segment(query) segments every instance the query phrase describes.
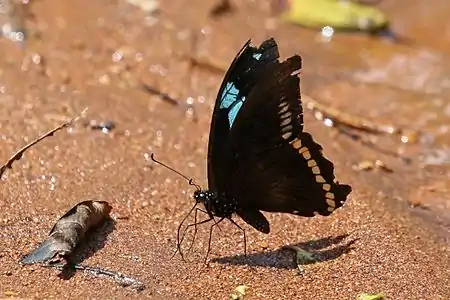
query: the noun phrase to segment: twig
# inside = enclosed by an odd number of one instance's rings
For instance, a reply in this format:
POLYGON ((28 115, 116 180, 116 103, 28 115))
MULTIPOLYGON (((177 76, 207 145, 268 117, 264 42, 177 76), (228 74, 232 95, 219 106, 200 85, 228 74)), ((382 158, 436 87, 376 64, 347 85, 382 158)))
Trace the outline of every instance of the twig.
POLYGON ((67 268, 71 268, 85 272, 97 277, 106 276, 112 279, 120 285, 124 287, 128 287, 128 286, 137 291, 141 291, 146 288, 145 284, 134 278, 121 273, 108 270, 98 267, 94 267, 78 264, 73 264, 67 263, 69 264, 45 264, 41 266, 49 268, 55 268, 61 271, 67 268))
POLYGON ((142 88, 147 92, 160 97, 163 101, 165 101, 174 106, 180 107, 186 112, 191 115, 194 121, 197 122, 198 119, 194 105, 186 103, 180 100, 178 100, 172 97, 168 94, 161 91, 145 83, 141 83, 142 88))
POLYGON ((402 130, 389 125, 381 125, 367 120, 363 118, 352 115, 331 107, 327 107, 314 99, 307 95, 303 94, 302 97, 302 101, 305 102, 306 108, 316 113, 315 117, 320 120, 329 119, 334 123, 334 126, 342 125, 347 127, 374 134, 401 134, 402 130))
POLYGON ((230 2, 232 0, 218 0, 216 4, 213 7, 210 12, 210 16, 216 18, 221 16, 227 13, 229 13, 233 11, 233 8, 230 2))
POLYGON ((110 277, 120 285, 124 287, 128 287, 129 286, 137 291, 141 291, 145 289, 145 285, 138 280, 130 276, 128 276, 119 272, 110 271, 102 268, 96 267, 92 267, 78 264, 73 266, 75 269, 80 270, 93 275, 96 276, 102 275, 110 277))
POLYGON ((188 54, 181 54, 180 57, 181 60, 187 60, 193 67, 197 67, 208 70, 212 73, 216 73, 217 74, 222 75, 226 72, 226 68, 223 63, 215 62, 217 61, 199 59, 199 58, 193 56, 188 54))
POLYGON ((337 127, 338 131, 345 136, 346 136, 355 141, 360 141, 363 145, 368 147, 378 152, 401 159, 404 163, 409 164, 412 162, 412 159, 408 157, 402 155, 394 151, 384 149, 369 139, 361 136, 352 132, 347 128, 345 126, 341 127, 337 127))
POLYGON ((85 113, 88 109, 86 107, 81 113, 80 115, 60 125, 49 131, 43 135, 40 136, 36 139, 26 145, 12 155, 7 161, 7 162, 0 167, 0 180, 7 169, 12 169, 12 165, 15 161, 20 160, 23 154, 30 148, 46 138, 50 136, 53 136, 53 134, 62 129, 72 124, 77 121, 82 117, 83 117, 85 113))
POLYGON ((166 93, 163 92, 147 84, 143 83, 142 82, 142 86, 144 90, 150 93, 158 96, 163 100, 175 106, 182 106, 182 102, 174 98, 173 98, 166 93))

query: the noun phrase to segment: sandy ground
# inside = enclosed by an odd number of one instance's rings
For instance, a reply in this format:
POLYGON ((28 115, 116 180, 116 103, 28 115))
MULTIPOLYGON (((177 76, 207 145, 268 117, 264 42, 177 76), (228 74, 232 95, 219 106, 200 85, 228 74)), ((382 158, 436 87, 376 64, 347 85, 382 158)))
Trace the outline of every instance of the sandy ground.
MULTIPOLYGON (((139 10, 120 1, 54 1, 42 0, 32 3, 29 25, 34 31, 26 48, 22 49, 5 40, 1 40, 0 99, 1 157, 5 160, 23 144, 89 106, 87 119, 114 121, 117 127, 109 135, 83 127, 81 123, 46 140, 28 152, 3 179, 1 186, 0 211, 0 297, 75 299, 124 299, 129 297, 156 299, 228 299, 238 285, 248 285, 246 299, 355 299, 359 293, 384 293, 387 299, 450 299, 450 255, 448 217, 448 168, 437 166, 425 168, 416 160, 408 165, 397 159, 372 150, 324 126, 309 113, 305 114, 306 129, 323 145, 326 156, 333 160, 339 181, 351 184, 353 191, 347 205, 331 216, 308 219, 278 214, 266 214, 271 224, 271 234, 263 235, 237 220, 247 231, 249 256, 244 258, 242 233, 230 224, 224 224, 221 232, 215 232, 209 266, 203 264, 208 238, 208 226, 201 227, 193 251, 185 264, 178 255, 171 259, 175 247, 177 226, 193 203, 192 190, 182 179, 149 161, 149 153, 155 152, 159 158, 206 186, 206 153, 211 109, 222 77, 202 70, 192 70, 178 57, 192 50, 192 35, 199 37, 198 54, 227 63, 250 36, 257 43, 270 34, 278 39, 282 58, 298 52, 304 57, 305 73, 302 79, 302 90, 317 96, 335 95, 333 105, 350 112, 415 126, 409 117, 396 117, 399 111, 385 104, 384 93, 404 96, 403 91, 374 93, 333 77, 342 66, 357 66, 364 59, 349 53, 358 48, 382 57, 394 47, 360 36, 341 36, 326 46, 315 42, 313 31, 275 24, 268 19, 266 2, 260 6, 250 1, 237 1, 238 11, 227 18, 212 21, 207 16, 211 5, 203 1, 187 4, 180 1, 166 1, 156 24, 139 10), (84 263, 125 273, 145 283, 148 288, 139 293, 105 278, 98 278, 79 272, 63 280, 57 271, 34 266, 20 267, 18 260, 43 240, 57 218, 76 203, 90 198, 108 201, 113 207, 112 215, 115 221, 102 229, 99 235, 90 240, 84 263), (139 84, 141 80, 179 99, 194 98, 196 118, 143 91, 139 84), (292 253, 280 250, 285 244, 297 244, 316 253, 320 259, 317 263, 305 266, 305 273, 298 276, 292 253), (377 172, 353 172, 352 165, 366 158, 381 158, 395 171, 391 173, 377 172), (424 202, 430 209, 419 210, 408 208, 408 201, 424 202), (426 194, 425 186, 434 186, 437 194, 426 194)), ((450 48, 443 40, 431 38, 423 28, 419 40, 438 50, 450 48)), ((410 145, 404 152, 415 159, 422 153, 422 145, 410 145)), ((405 18, 405 12, 389 0, 382 3, 391 14, 397 11, 405 18)), ((441 11, 449 5, 436 0, 435 9, 441 11)), ((380 145, 390 147, 399 143, 379 141, 380 145)), ((437 13, 435 24, 442 22, 437 13)))

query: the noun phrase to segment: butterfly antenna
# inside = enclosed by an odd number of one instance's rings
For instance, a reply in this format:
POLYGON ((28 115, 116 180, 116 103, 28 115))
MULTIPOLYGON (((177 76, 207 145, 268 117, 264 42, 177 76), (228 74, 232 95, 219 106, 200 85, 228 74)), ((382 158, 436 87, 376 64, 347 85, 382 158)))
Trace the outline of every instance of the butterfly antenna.
POLYGON ((153 161, 166 168, 172 171, 185 179, 189 184, 190 185, 194 186, 196 189, 200 191, 201 189, 201 187, 199 185, 195 184, 193 179, 186 176, 173 168, 155 159, 154 154, 155 153, 151 153, 151 157, 152 161, 153 161))

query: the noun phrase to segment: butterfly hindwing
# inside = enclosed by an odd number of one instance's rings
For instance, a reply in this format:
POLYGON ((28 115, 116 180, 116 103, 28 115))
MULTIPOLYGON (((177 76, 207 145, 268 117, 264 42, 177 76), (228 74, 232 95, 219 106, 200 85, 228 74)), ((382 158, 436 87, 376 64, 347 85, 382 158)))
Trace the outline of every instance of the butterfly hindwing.
POLYGON ((321 148, 308 133, 301 133, 293 143, 276 147, 253 158, 248 157, 245 162, 241 162, 239 167, 232 176, 227 190, 237 199, 242 210, 253 209, 258 209, 263 211, 289 213, 307 217, 312 217, 318 214, 326 216, 330 214, 336 209, 342 206, 348 194, 351 190, 348 185, 341 185, 334 181, 333 166, 321 153, 321 148))
POLYGON ((257 209, 245 208, 247 209, 239 209, 237 210, 237 214, 247 223, 251 225, 256 229, 261 232, 265 233, 269 233, 270 231, 270 226, 268 221, 264 215, 257 209))

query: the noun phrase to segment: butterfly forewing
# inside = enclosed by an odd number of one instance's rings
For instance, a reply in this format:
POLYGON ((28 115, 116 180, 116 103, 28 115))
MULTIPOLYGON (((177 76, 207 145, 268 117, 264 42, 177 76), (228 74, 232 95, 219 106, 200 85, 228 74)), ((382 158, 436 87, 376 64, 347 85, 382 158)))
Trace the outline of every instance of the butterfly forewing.
POLYGON ((261 44, 259 48, 250 47, 250 39, 240 51, 231 64, 226 74, 219 90, 215 105, 211 122, 208 151, 208 181, 209 189, 222 191, 227 180, 227 172, 224 170, 228 163, 228 159, 227 146, 230 132, 234 122, 249 93, 259 79, 264 73, 260 71, 267 65, 274 64, 279 56, 277 45, 274 39, 268 39, 261 44))

